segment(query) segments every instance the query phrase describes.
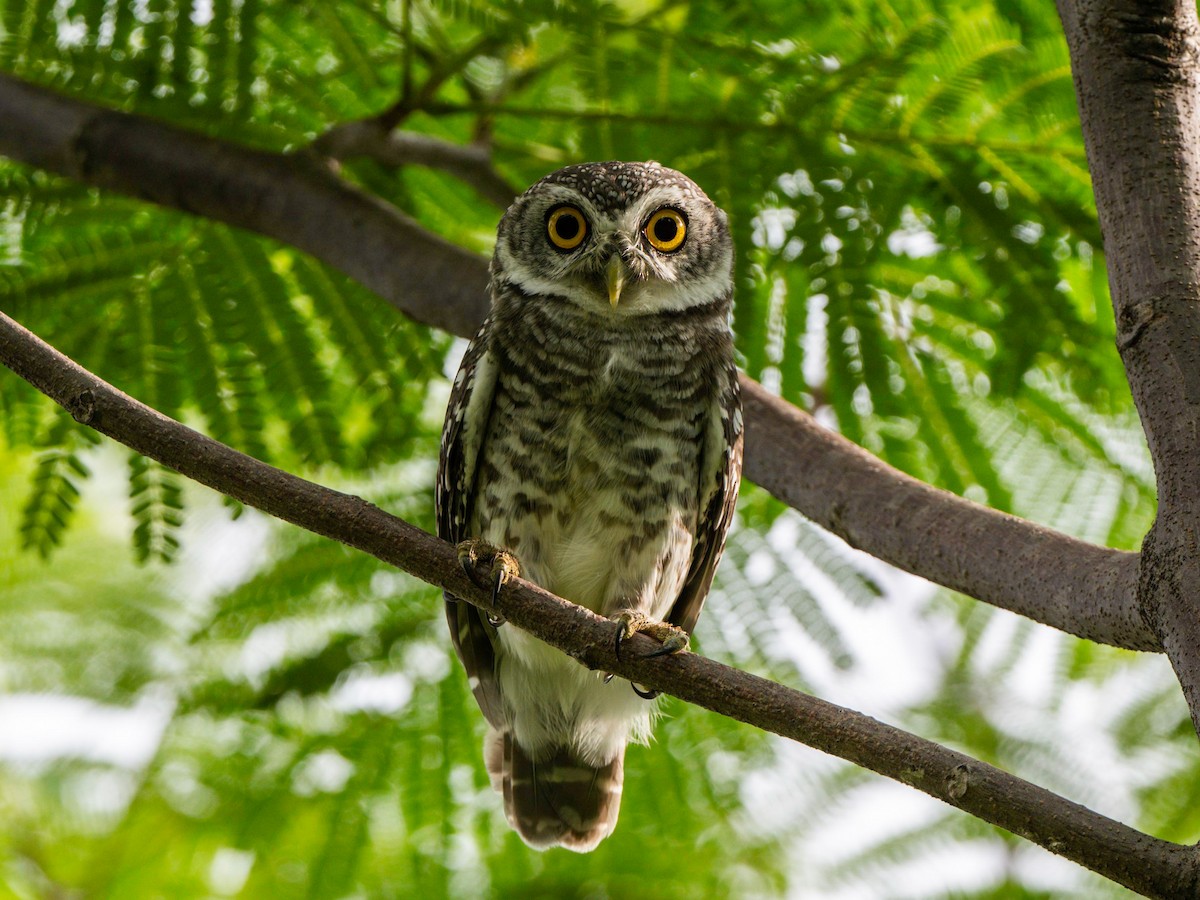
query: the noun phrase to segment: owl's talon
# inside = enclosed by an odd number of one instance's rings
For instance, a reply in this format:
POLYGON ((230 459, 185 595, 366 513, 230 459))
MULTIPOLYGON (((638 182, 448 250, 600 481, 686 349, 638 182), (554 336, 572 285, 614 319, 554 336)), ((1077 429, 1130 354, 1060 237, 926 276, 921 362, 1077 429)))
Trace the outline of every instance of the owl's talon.
POLYGON ((602 680, 604 684, 608 684, 612 681, 615 676, 614 673, 604 673, 604 676, 602 680))
POLYGON ((677 653, 687 649, 689 642, 689 637, 686 631, 670 623, 650 619, 640 612, 628 610, 612 616, 611 620, 619 625, 614 649, 617 659, 621 659, 621 649, 623 642, 639 632, 646 634, 662 643, 662 647, 645 655, 645 658, 653 658, 677 653))
POLYGON ((654 700, 663 693, 660 690, 652 689, 644 691, 635 683, 631 683, 631 687, 638 696, 646 700, 654 700))
MULTIPOLYGON (((495 607, 503 587, 513 578, 521 576, 521 568, 517 557, 510 551, 495 546, 480 539, 468 539, 457 544, 458 560, 465 573, 478 586, 484 588, 491 587, 491 606, 495 607)), ((488 613, 488 620, 495 628, 505 623, 503 615, 488 613)))
POLYGON ((624 626, 618 629, 615 639, 614 646, 614 654, 618 661, 621 659, 621 645, 626 636, 624 626))
POLYGON ((654 658, 677 653, 687 649, 689 642, 689 637, 686 632, 676 626, 665 623, 661 623, 671 630, 666 632, 665 638, 657 633, 651 635, 662 641, 662 648, 647 654, 645 658, 654 658))

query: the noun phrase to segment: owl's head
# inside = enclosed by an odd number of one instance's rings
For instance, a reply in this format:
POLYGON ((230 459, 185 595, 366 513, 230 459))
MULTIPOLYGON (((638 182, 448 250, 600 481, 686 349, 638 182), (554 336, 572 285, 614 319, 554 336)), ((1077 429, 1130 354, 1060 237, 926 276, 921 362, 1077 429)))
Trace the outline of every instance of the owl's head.
POLYGON ((541 179, 516 200, 501 219, 493 264, 494 280, 513 284, 530 301, 566 302, 606 315, 634 316, 730 302, 733 249, 726 216, 687 176, 654 162, 599 162, 565 167, 541 179))

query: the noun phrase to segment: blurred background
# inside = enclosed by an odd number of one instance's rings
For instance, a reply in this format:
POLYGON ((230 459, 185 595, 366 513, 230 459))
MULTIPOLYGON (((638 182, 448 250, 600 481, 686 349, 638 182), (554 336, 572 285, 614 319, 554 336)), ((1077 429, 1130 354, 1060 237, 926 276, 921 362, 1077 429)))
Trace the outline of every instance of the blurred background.
MULTIPOLYGON (((94 101, 267 150, 301 152, 334 125, 391 110, 400 130, 488 150, 500 179, 518 190, 559 165, 595 159, 655 159, 690 174, 730 215, 738 249, 736 325, 740 363, 750 375, 903 471, 968 497, 1111 547, 1136 549, 1154 514, 1153 475, 1114 345, 1106 276, 1064 41, 1051 4, 1021 0, 956 4, 927 0, 734 3, 204 0, 0 0, 0 70, 94 101)), ((1118 897, 1126 893, 1064 861, 898 784, 670 699, 652 747, 630 749, 620 827, 593 855, 530 852, 508 828, 481 765, 483 722, 449 646, 438 591, 362 555, 239 507, 81 428, 15 376, 0 371, 0 886, 11 897, 664 897, 923 898, 1118 897)), ((375 296, 300 252, 227 227, 112 196, 0 159, 0 308, 94 372, 141 400, 267 462, 362 496, 430 530, 439 423, 464 342, 413 323, 375 296)), ((752 486, 745 488, 728 552, 695 638, 701 653, 852 707, 968 753, 1161 837, 1188 843, 1200 838, 1200 753, 1167 660, 1085 643, 926 584, 853 551, 752 486)), ((487 256, 503 204, 443 171, 367 158, 344 160, 342 174, 456 243, 487 256)))

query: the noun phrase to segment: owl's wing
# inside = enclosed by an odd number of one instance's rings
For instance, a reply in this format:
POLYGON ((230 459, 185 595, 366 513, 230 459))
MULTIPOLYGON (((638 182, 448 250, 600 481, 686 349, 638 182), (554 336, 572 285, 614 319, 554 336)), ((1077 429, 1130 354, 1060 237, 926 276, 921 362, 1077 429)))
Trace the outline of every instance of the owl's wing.
POLYGON ((737 369, 731 364, 725 372, 725 383, 708 416, 700 462, 700 505, 691 562, 685 583, 668 616, 668 621, 691 633, 699 617, 725 545, 727 533, 732 521, 741 478, 743 447, 743 423, 737 369))
MULTIPOLYGON (((453 385, 442 434, 435 500, 438 537, 454 543, 474 536, 467 533, 475 495, 477 467, 492 411, 498 370, 495 358, 488 350, 491 319, 483 324, 466 351, 453 385)), ((503 718, 492 637, 495 630, 477 608, 446 593, 445 598, 446 615, 454 647, 465 669, 474 695, 487 720, 494 726, 502 727, 503 718)))

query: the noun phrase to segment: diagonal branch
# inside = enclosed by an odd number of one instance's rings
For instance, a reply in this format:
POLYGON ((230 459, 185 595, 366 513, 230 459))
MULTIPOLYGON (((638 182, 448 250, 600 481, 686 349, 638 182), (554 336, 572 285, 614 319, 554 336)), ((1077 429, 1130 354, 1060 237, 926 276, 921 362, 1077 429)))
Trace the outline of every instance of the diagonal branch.
MULTIPOLYGON (((407 216, 350 185, 310 158, 251 150, 137 116, 103 109, 0 74, 0 154, 86 183, 246 228, 295 246, 350 275, 417 320, 462 335, 472 334, 486 312, 487 261, 429 233, 407 216)), ((994 605, 1020 613, 1084 638, 1133 649, 1160 650, 1159 638, 1142 622, 1135 600, 1137 556, 1090 545, 924 485, 896 471, 743 377, 747 411, 746 476, 855 546, 901 568, 994 605)))
POLYGON ((0 73, 0 154, 82 182, 254 231, 283 241, 309 253, 365 285, 419 321, 460 334, 472 333, 487 311, 485 260, 429 232, 404 213, 338 178, 316 157, 258 151, 189 132, 149 119, 79 102, 0 73))
MULTIPOLYGON (((1151 837, 996 768, 858 713, 691 653, 652 660, 645 655, 658 647, 647 636, 635 636, 620 659, 614 654, 614 623, 520 580, 504 591, 494 609, 510 622, 562 650, 590 669, 611 672, 726 716, 800 742, 902 782, 1023 837, 1137 891, 1156 897, 1193 896, 1200 885, 1200 872, 1191 848, 1151 837)), ((233 450, 141 404, 74 363, 9 318, 0 313, 0 361, 66 409, 77 420, 188 477, 275 516, 368 553, 483 608, 491 610, 490 593, 472 583, 459 566, 455 548, 361 499, 311 483, 233 450)))
POLYGON ((743 376, 742 387, 746 416, 746 462, 748 477, 852 546, 943 585, 1059 629, 1101 642, 1133 649, 1160 649, 1132 602, 1138 579, 1138 554, 1102 548, 933 487, 892 468, 868 452, 818 424, 815 419, 743 376))

